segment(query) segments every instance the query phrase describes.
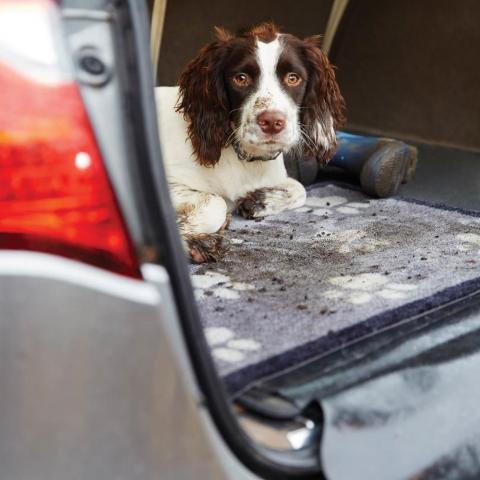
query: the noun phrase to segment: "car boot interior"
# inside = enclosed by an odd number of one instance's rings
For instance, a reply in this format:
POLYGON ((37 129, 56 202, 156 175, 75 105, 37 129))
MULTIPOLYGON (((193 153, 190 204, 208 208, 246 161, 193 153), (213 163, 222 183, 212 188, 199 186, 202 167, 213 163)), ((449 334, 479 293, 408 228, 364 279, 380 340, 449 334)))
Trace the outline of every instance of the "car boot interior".
MULTIPOLYGON (((384 321, 352 330, 338 329, 329 317, 351 327, 368 317, 357 310, 376 294, 366 287, 340 298, 347 269, 331 282, 330 297, 324 297, 321 261, 308 264, 308 255, 296 256, 308 278, 295 279, 296 263, 279 261, 263 252, 265 237, 273 238, 278 252, 288 251, 288 241, 301 234, 296 223, 285 217, 277 221, 247 223, 234 219, 230 240, 235 261, 194 267, 191 271, 207 338, 241 424, 257 443, 274 450, 298 452, 300 463, 308 464, 313 447, 321 436, 328 437, 327 449, 337 441, 349 441, 342 430, 387 423, 394 414, 378 407, 377 414, 349 406, 342 392, 352 390, 360 399, 369 389, 376 395, 383 388, 380 382, 367 383, 396 373, 423 363, 432 367, 428 374, 448 377, 451 373, 438 367, 444 359, 459 358, 461 351, 474 350, 464 335, 480 331, 475 316, 479 287, 475 271, 480 243, 478 228, 480 213, 480 115, 480 66, 478 62, 480 4, 474 0, 462 0, 453 8, 448 0, 399 1, 349 0, 329 54, 347 105, 347 132, 398 139, 418 148, 418 165, 414 177, 401 187, 395 199, 375 200, 361 193, 358 179, 345 172, 321 168, 309 158, 289 158, 288 171, 314 193, 324 188, 298 215, 315 227, 325 226, 324 235, 335 236, 328 223, 334 216, 351 235, 343 240, 340 265, 350 253, 349 265, 358 264, 358 257, 370 254, 362 232, 369 231, 369 243, 381 247, 399 238, 398 255, 405 255, 400 245, 426 227, 430 239, 419 236, 418 244, 433 242, 445 233, 454 241, 431 250, 431 259, 425 252, 398 267, 411 272, 400 280, 385 280, 391 273, 385 266, 366 262, 357 272, 364 281, 376 281, 385 298, 405 298, 415 279, 433 278, 421 309, 412 309, 413 301, 384 321), (326 322, 321 343, 309 344, 309 355, 294 353, 284 358, 285 334, 305 312, 310 312, 310 321, 326 322), (407 208, 406 218, 394 226, 386 241, 374 227, 378 219, 401 214, 407 208), (234 277, 239 261, 246 262, 251 280, 234 277), (251 363, 266 342, 275 346, 269 354, 251 363), (447 261, 466 254, 462 264, 466 274, 460 278, 460 269, 447 261), (255 260, 264 263, 252 277, 256 267, 245 259, 251 246, 255 260), (293 283, 304 285, 305 296, 287 294, 293 283), (271 301, 261 304, 262 295, 249 294, 249 290, 264 288, 271 301), (332 307, 329 301, 350 302, 338 321, 339 307, 332 307), (292 324, 273 321, 291 308, 292 324), (439 214, 438 222, 425 225, 420 218, 439 214), (354 225, 368 213, 369 219, 362 231, 354 225), (437 278, 452 276, 459 281, 435 284, 437 278), (268 286, 256 284, 254 279, 268 276, 268 286), (261 340, 249 333, 263 327, 261 340), (246 306, 228 307, 240 298, 246 306), (451 348, 438 346, 447 336, 451 348), (408 225, 409 218, 418 218, 418 224, 408 225), (260 240, 256 243, 247 239, 256 234, 260 240), (436 268, 444 262, 446 271, 436 268)), ((324 32, 334 1, 268 2, 243 1, 240 8, 233 8, 229 2, 185 1, 168 3, 157 75, 157 85, 174 85, 183 66, 211 37, 214 24, 233 30, 271 19, 285 30, 301 37, 324 32)), ((397 403, 398 410, 409 408, 407 399, 397 403)), ((352 470, 339 473, 339 478, 351 478, 352 470)), ((314 447, 314 456, 326 459, 314 447)), ((439 468, 434 459, 429 467, 439 468)), ((297 328, 309 328, 300 322, 297 328)))

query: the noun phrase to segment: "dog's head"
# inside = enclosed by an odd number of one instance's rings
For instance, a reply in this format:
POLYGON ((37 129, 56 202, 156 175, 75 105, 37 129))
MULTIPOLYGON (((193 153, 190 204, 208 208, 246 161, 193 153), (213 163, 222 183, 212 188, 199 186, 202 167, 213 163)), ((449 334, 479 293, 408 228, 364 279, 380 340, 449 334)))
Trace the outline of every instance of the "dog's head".
POLYGON ((313 36, 302 40, 288 34, 281 34, 273 24, 264 24, 234 36, 221 29, 216 28, 217 40, 203 47, 182 73, 179 80, 180 96, 176 110, 182 112, 189 123, 188 133, 198 160, 204 166, 214 166, 220 157, 221 149, 233 144, 249 157, 268 157, 276 152, 289 150, 296 147, 326 163, 336 148, 335 130, 344 123, 345 104, 335 79, 334 70, 318 46, 319 36, 313 36))

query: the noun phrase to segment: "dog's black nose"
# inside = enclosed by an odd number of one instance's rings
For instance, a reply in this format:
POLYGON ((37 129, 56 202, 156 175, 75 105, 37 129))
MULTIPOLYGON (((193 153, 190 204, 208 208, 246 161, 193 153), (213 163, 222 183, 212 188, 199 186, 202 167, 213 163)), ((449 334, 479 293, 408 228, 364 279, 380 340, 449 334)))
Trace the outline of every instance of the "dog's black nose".
POLYGON ((277 134, 282 131, 285 127, 286 119, 285 115, 278 111, 265 111, 257 116, 257 123, 260 127, 263 132, 267 134, 277 134))

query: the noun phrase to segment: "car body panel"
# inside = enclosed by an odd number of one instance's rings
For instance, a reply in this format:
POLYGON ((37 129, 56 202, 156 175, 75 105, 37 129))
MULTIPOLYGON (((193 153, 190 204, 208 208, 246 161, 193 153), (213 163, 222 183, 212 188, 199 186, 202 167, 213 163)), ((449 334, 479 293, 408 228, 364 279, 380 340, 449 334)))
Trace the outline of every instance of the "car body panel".
MULTIPOLYGON (((154 479, 225 478, 211 447, 213 431, 207 436, 205 426, 209 421, 192 375, 187 382, 185 376, 192 370, 183 366, 181 374, 178 366, 182 348, 179 331, 175 342, 171 327, 167 334, 166 322, 178 324, 169 292, 168 276, 160 266, 151 266, 149 275, 155 279, 152 283, 134 280, 74 261, 46 254, 27 252, 0 252, 0 390, 0 461, 2 478, 43 480, 85 478, 118 479, 154 479)), ((183 365, 188 361, 183 350, 183 365)))

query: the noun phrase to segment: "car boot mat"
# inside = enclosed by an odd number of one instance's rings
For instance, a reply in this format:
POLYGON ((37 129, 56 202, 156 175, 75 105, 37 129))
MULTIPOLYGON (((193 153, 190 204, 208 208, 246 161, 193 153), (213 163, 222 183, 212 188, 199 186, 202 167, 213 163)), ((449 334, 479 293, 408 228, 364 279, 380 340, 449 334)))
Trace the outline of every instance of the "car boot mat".
POLYGON ((225 380, 230 394, 235 395, 252 383, 319 356, 406 319, 426 312, 480 289, 480 213, 398 197, 386 199, 371 199, 358 190, 326 182, 309 187, 306 205, 256 222, 235 217, 226 235, 231 245, 230 251, 221 262, 192 266, 191 272, 205 333, 220 374, 225 380))

